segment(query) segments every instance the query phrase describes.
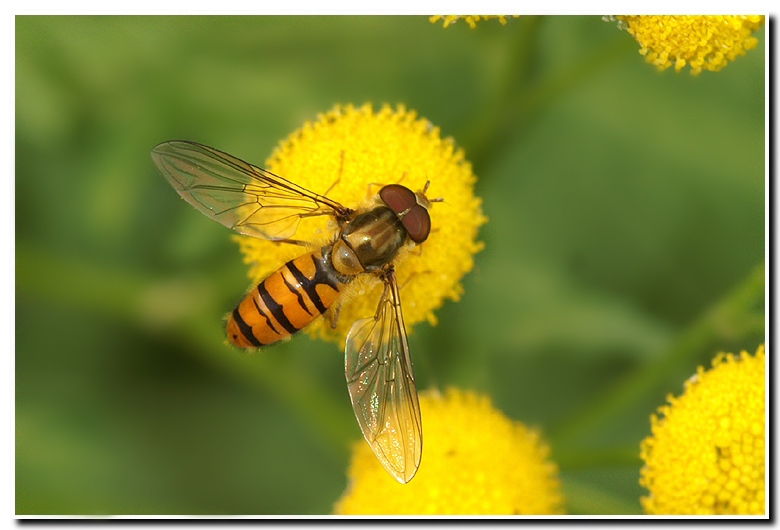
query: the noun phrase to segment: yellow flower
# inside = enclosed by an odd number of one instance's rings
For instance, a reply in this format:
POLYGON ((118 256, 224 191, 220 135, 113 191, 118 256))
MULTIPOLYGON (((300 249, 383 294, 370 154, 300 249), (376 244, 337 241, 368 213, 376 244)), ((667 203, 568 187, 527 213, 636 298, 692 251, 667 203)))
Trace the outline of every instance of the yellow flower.
POLYGON ((696 374, 686 382, 683 394, 679 398, 667 397, 670 404, 659 408, 663 418, 652 416, 652 435, 641 443, 641 455, 646 464, 641 471, 640 484, 650 490, 650 495, 641 499, 644 510, 650 514, 763 514, 765 503, 764 481, 765 477, 765 358, 763 344, 752 358, 745 350, 738 358, 731 354, 719 354, 713 361, 713 368, 707 372, 700 366, 696 374))
POLYGON ((562 514, 562 500, 556 465, 548 459, 550 451, 537 432, 507 418, 499 411, 492 407, 489 398, 472 392, 449 389, 444 396, 430 391, 420 394, 420 403, 423 420, 424 454, 418 474, 407 485, 400 484, 386 473, 364 441, 356 442, 348 473, 350 482, 346 491, 334 507, 338 514, 562 514))
MULTIPOLYGON (((267 169, 312 191, 324 194, 347 207, 354 207, 375 196, 381 185, 400 182, 414 191, 420 190, 430 181, 427 197, 445 199, 431 206, 430 213, 432 230, 428 239, 420 246, 402 251, 395 262, 405 321, 408 327, 423 320, 436 324, 434 310, 441 306, 445 298, 457 301, 462 292, 460 280, 473 266, 473 255, 484 246, 475 240, 478 227, 486 221, 481 211, 481 200, 472 194, 475 177, 461 149, 457 149, 450 138, 442 139, 438 128, 399 105, 395 111, 385 104, 377 113, 367 104, 361 107, 338 106, 293 133, 278 146, 266 162, 267 169)), ((371 275, 364 274, 357 277, 342 296, 336 329, 332 329, 329 318, 319 318, 305 330, 311 335, 343 343, 351 325, 357 319, 373 316, 382 292, 381 281, 371 275)), ((306 252, 307 248, 243 236, 234 236, 239 243, 245 262, 251 265, 249 276, 254 282, 259 282, 285 262, 306 252)), ((299 229, 294 239, 326 244, 335 232, 335 223, 322 216, 321 221, 308 232, 299 229)))
MULTIPOLYGON (((458 20, 461 19, 465 20, 468 25, 473 29, 476 27, 476 21, 497 18, 502 25, 506 24, 506 15, 434 15, 429 18, 430 23, 435 23, 439 20, 443 20, 443 27, 445 28, 454 23, 458 20)), ((520 16, 518 15, 512 15, 512 17, 517 18, 520 16)))
POLYGON ((675 70, 679 72, 686 64, 690 65, 692 74, 696 75, 704 69, 711 71, 718 71, 730 61, 756 46, 758 40, 751 35, 752 30, 758 30, 764 23, 764 16, 746 16, 615 16, 641 46, 640 53, 646 56, 646 60, 663 70, 674 64, 675 70))

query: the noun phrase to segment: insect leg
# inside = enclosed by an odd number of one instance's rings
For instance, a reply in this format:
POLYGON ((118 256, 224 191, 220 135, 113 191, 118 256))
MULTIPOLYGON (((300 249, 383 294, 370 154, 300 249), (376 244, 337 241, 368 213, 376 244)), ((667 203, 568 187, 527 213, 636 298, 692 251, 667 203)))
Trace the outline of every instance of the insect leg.
POLYGON ((343 169, 345 151, 341 149, 340 158, 340 165, 337 179, 333 183, 325 192, 323 195, 328 196, 331 191, 340 181, 343 169))
POLYGON ((337 327, 341 306, 341 301, 337 301, 330 315, 330 324, 332 329, 335 329, 337 327))

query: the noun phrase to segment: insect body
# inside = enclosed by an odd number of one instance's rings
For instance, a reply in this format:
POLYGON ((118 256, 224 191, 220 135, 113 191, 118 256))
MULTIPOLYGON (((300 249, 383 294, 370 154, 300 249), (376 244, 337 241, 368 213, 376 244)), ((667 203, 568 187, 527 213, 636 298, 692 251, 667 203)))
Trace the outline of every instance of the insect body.
POLYGON ((245 348, 259 347, 273 343, 300 330, 326 311, 337 299, 344 285, 350 281, 352 277, 345 277, 337 273, 329 262, 330 252, 323 256, 323 249, 306 254, 288 262, 269 276, 247 295, 228 317, 227 330, 227 337, 234 345, 245 348))
POLYGON ((225 153, 196 143, 176 141, 160 144, 152 150, 152 158, 165 177, 183 198, 209 217, 243 234, 281 242, 302 243, 292 239, 300 225, 322 215, 331 215, 338 224, 338 231, 327 245, 289 261, 249 292, 228 317, 227 338, 238 347, 257 348, 291 336, 327 311, 337 300, 344 287, 360 274, 373 274, 383 282, 384 288, 375 315, 354 322, 347 337, 345 356, 345 372, 352 405, 364 436, 382 465, 400 482, 406 483, 414 476, 420 464, 422 445, 421 417, 393 263, 399 251, 409 241, 418 244, 426 240, 430 232, 429 202, 423 191, 416 193, 397 183, 381 188, 371 208, 356 211, 225 153))

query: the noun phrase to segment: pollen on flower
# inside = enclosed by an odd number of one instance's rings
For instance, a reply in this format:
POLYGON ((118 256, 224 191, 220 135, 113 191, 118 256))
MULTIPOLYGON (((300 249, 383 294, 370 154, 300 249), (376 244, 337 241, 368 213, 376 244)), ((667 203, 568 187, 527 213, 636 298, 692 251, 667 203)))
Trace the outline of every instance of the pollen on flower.
MULTIPOLYGON (((266 162, 267 169, 309 190, 323 194, 349 208, 367 206, 384 184, 399 183, 417 192, 430 182, 426 195, 430 198, 442 198, 443 202, 432 203, 429 211, 432 229, 428 239, 419 246, 410 245, 404 248, 394 262, 407 327, 424 320, 436 324, 434 313, 446 299, 457 300, 463 292, 459 281, 473 266, 473 255, 483 247, 476 239, 478 229, 486 220, 481 210, 481 199, 474 196, 473 187, 476 179, 461 149, 456 148, 451 138, 442 138, 438 128, 401 105, 394 109, 387 105, 376 111, 368 104, 361 107, 339 106, 305 124, 280 143, 266 162)), ((352 323, 358 319, 373 316, 382 292, 381 280, 363 273, 350 283, 341 300, 335 329, 329 317, 317 319, 305 329, 308 334, 343 343, 352 323)), ((247 263, 251 265, 249 275, 253 282, 259 282, 285 262, 310 250, 304 247, 243 236, 234 236, 247 263)), ((323 216, 297 232, 294 238, 317 246, 328 244, 336 233, 336 223, 323 216)))
MULTIPOLYGON (((440 20, 442 20, 444 29, 445 28, 461 19, 463 19, 472 29, 476 28, 477 22, 481 20, 493 19, 497 18, 502 25, 507 24, 506 15, 434 15, 429 18, 430 23, 435 23, 440 20)), ((520 15, 510 15, 514 18, 518 18, 520 15)))
POLYGON ((400 484, 384 470, 363 440, 355 444, 348 472, 349 483, 347 489, 333 509, 339 514, 563 514, 563 502, 556 464, 550 460, 550 450, 537 431, 509 419, 492 406, 488 397, 469 391, 463 391, 450 388, 444 395, 431 391, 420 393, 420 404, 423 421, 424 456, 417 475, 407 484, 400 484))
POLYGON ((757 45, 757 39, 752 36, 752 31, 759 29, 764 23, 765 16, 728 15, 730 16, 615 16, 621 28, 625 28, 637 41, 641 46, 640 53, 661 71, 673 65, 677 73, 688 64, 695 76, 703 70, 718 71, 729 62, 757 45))
POLYGON ((707 371, 699 367, 695 378, 688 379, 681 397, 668 397, 669 404, 659 408, 659 416, 651 416, 652 435, 641 442, 640 454, 645 463, 640 475, 640 484, 649 490, 650 495, 641 499, 644 510, 650 514, 764 514, 765 456, 764 450, 765 416, 765 360, 764 347, 760 345, 754 357, 743 351, 738 358, 731 354, 719 354, 713 361, 713 368, 707 371))

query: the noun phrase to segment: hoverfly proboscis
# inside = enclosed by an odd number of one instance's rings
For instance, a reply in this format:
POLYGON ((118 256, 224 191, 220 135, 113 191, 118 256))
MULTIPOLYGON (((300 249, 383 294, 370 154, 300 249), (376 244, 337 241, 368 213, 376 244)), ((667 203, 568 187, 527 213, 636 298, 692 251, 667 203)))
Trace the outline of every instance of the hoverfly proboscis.
POLYGON ((185 200, 207 216, 242 234, 280 242, 301 243, 292 239, 301 224, 320 216, 332 216, 339 228, 327 244, 287 262, 252 289, 227 318, 227 335, 230 342, 241 348, 258 348, 283 339, 301 330, 335 303, 346 286, 358 275, 370 274, 380 279, 384 286, 375 315, 355 321, 346 337, 345 372, 353 409, 365 439, 384 468, 402 484, 410 481, 419 468, 422 450, 421 416, 393 261, 409 240, 418 245, 426 240, 431 230, 428 201, 424 189, 416 193, 398 183, 381 187, 370 208, 350 209, 325 196, 310 191, 270 172, 210 147, 188 141, 172 141, 160 144, 152 150, 152 158, 166 179, 185 200))

